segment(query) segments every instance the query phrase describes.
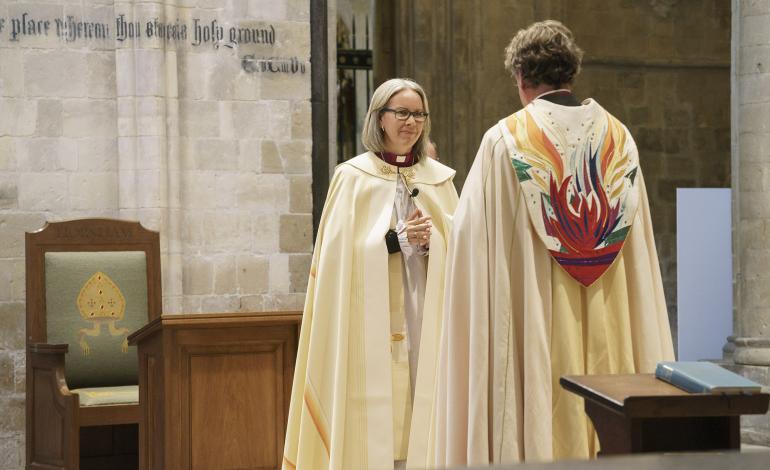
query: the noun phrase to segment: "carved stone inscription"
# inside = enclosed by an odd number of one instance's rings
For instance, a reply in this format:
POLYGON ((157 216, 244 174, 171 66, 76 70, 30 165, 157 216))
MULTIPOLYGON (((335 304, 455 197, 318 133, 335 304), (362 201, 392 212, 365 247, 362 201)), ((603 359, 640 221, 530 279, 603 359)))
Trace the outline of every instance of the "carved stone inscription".
MULTIPOLYGON (((159 40, 167 44, 179 47, 203 47, 235 49, 239 46, 257 45, 273 48, 276 44, 278 32, 273 24, 267 23, 246 26, 229 24, 218 19, 204 19, 192 17, 189 22, 178 19, 165 21, 156 17, 141 19, 129 18, 123 13, 115 15, 114 21, 90 21, 70 15, 62 17, 49 17, 26 11, 18 15, 0 18, 0 42, 20 43, 37 38, 55 38, 67 44, 79 42, 96 44, 103 47, 105 42, 114 41, 116 45, 133 40, 159 40)), ((243 70, 250 73, 268 73, 303 74, 307 72, 306 60, 295 57, 267 56, 262 57, 249 54, 241 57, 243 70)))

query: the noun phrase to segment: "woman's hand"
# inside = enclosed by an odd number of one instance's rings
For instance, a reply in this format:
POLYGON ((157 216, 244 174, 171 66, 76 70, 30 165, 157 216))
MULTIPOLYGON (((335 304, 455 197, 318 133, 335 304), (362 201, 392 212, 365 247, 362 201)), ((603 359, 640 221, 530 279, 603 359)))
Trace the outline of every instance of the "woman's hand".
POLYGON ((429 247, 430 240, 431 220, 430 216, 423 216, 422 212, 417 208, 409 217, 406 222, 406 226, 405 230, 407 235, 407 239, 410 244, 421 246, 425 248, 429 247))

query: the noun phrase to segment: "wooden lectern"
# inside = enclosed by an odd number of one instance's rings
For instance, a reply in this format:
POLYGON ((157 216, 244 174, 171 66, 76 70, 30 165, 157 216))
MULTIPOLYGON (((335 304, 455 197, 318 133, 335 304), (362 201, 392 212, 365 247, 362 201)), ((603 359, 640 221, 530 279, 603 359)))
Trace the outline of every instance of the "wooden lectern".
POLYGON ((224 468, 280 468, 301 318, 301 312, 274 312, 276 313, 164 315, 129 336, 129 343, 138 345, 140 422, 139 431, 139 468, 143 470, 190 470, 224 468))
POLYGON ((653 374, 631 374, 627 375, 603 375, 565 376, 560 379, 562 387, 584 398, 586 412, 595 427, 600 443, 600 455, 658 452, 724 450, 740 448, 740 414, 763 414, 767 412, 770 395, 765 393, 717 395, 705 394, 691 394, 656 378, 653 374))

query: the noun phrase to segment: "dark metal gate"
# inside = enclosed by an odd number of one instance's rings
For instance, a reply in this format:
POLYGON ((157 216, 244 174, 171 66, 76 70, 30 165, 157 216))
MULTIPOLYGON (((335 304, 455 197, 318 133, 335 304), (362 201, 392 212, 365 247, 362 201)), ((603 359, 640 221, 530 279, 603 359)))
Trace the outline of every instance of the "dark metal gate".
POLYGON ((361 26, 357 26, 356 15, 351 15, 349 24, 340 16, 337 23, 337 145, 338 151, 337 162, 340 163, 364 151, 360 139, 363 122, 371 95, 372 83, 372 69, 373 65, 369 21, 369 15, 363 15, 364 30, 362 35, 361 26))

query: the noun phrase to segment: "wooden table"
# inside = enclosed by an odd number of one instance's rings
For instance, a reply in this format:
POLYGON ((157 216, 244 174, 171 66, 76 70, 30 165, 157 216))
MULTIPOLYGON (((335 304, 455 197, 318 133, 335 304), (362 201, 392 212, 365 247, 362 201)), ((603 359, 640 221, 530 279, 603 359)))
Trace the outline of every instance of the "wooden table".
POLYGON ((584 398, 586 412, 595 427, 600 443, 600 455, 622 454, 650 452, 701 451, 740 448, 740 414, 763 414, 767 412, 770 397, 767 393, 718 395, 689 393, 658 379, 652 374, 631 374, 627 375, 605 375, 565 376, 560 379, 562 387, 584 398))
POLYGON ((301 317, 301 312, 275 312, 267 313, 164 315, 129 336, 129 343, 138 345, 140 402, 139 447, 139 468, 143 470, 190 470, 280 468, 301 317))

